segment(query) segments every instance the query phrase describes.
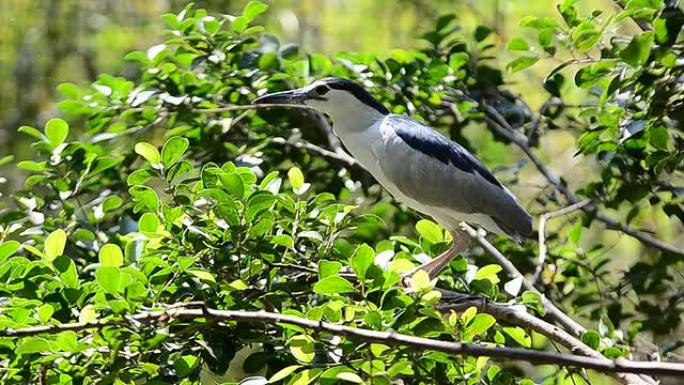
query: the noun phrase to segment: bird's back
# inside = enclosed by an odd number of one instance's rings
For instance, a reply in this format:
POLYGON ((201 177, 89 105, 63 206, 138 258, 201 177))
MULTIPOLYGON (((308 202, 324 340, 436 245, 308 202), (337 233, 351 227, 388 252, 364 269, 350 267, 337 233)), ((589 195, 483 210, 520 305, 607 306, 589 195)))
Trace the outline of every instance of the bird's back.
POLYGON ((460 145, 451 141, 433 129, 409 117, 401 115, 388 115, 379 126, 381 139, 374 144, 373 150, 380 176, 370 170, 387 189, 398 199, 417 210, 430 215, 444 225, 453 229, 461 220, 482 226, 486 229, 508 236, 518 241, 531 232, 532 226, 531 217, 509 190, 499 183, 496 179, 477 158, 460 145))

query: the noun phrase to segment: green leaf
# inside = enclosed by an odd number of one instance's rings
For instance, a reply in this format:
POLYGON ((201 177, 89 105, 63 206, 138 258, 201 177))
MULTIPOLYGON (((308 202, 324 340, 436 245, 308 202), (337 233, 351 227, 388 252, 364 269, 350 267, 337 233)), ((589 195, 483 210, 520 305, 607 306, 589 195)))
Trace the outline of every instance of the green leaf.
POLYGON ((248 200, 247 205, 245 216, 247 220, 251 221, 259 215, 268 211, 273 207, 277 200, 276 196, 266 191, 258 191, 252 194, 248 200))
POLYGON ((54 309, 52 305, 46 303, 42 305, 36 309, 36 314, 41 322, 45 323, 51 318, 54 313, 54 309))
POLYGON ((604 61, 602 62, 594 63, 588 66, 582 68, 575 74, 575 82, 577 86, 587 89, 602 80, 606 79, 615 68, 614 63, 604 61))
POLYGON ((46 170, 47 168, 47 163, 45 162, 26 161, 22 161, 17 164, 17 167, 28 171, 41 172, 46 170))
POLYGON ((245 193, 245 187, 244 182, 240 176, 236 173, 231 173, 223 172, 218 174, 219 179, 222 185, 227 189, 230 194, 239 199, 242 199, 245 193))
POLYGON ((92 305, 85 305, 87 306, 83 307, 79 313, 78 321, 81 322, 91 322, 97 319, 97 311, 96 311, 94 306, 92 305))
POLYGON ((164 145, 162 149, 161 156, 161 160, 163 165, 168 168, 177 162, 184 154, 189 147, 189 143, 188 139, 181 137, 173 137, 168 140, 164 145))
POLYGON ((189 355, 185 355, 176 359, 174 363, 174 367, 176 371, 176 375, 181 378, 186 377, 193 372, 198 365, 199 361, 196 356, 189 355))
POLYGON ((536 292, 530 291, 525 291, 521 296, 522 303, 535 309, 538 313, 542 314, 546 313, 542 303, 542 298, 540 294, 536 292))
POLYGON ((318 294, 338 294, 354 292, 355 290, 353 284, 344 278, 337 276, 329 276, 317 282, 313 287, 313 291, 318 294))
POLYGON ((620 58, 626 63, 634 67, 642 65, 647 61, 654 43, 654 33, 649 31, 636 35, 624 49, 620 53, 620 58))
POLYGON ((527 348, 531 348, 531 337, 526 334, 524 330, 520 327, 504 327, 502 331, 521 346, 527 348))
POLYGON ((280 370, 273 375, 268 381, 268 383, 274 383, 284 379, 288 377, 303 366, 299 365, 291 365, 280 370))
POLYGON ((360 384, 364 382, 362 378, 355 373, 350 371, 346 371, 338 373, 337 372, 336 378, 339 379, 346 381, 360 384))
POLYGON ((616 347, 609 347, 605 349, 602 352, 603 355, 610 359, 616 359, 622 357, 624 354, 623 350, 620 349, 616 347))
POLYGON ((474 31, 474 36, 477 42, 481 42, 487 38, 488 36, 494 32, 490 27, 479 25, 478 27, 477 25, 475 32, 474 31))
POLYGON ((140 232, 151 233, 156 233, 158 225, 159 225, 159 221, 156 215, 152 213, 144 213, 140 218, 138 222, 138 229, 140 232))
POLYGON ((669 151, 668 150, 669 133, 667 127, 663 125, 659 125, 652 127, 648 130, 649 134, 649 143, 659 150, 669 151))
POLYGON ((287 248, 292 248, 294 247, 294 243, 293 238, 286 234, 281 234, 273 237, 270 242, 275 245, 278 245, 283 246, 287 248))
POLYGON ((150 210, 154 211, 158 210, 159 198, 154 190, 148 187, 144 186, 134 186, 129 189, 129 193, 138 201, 150 210))
POLYGON ((437 224, 429 220, 423 219, 416 224, 415 228, 422 238, 433 244, 439 243, 444 240, 442 231, 441 227, 437 224))
POLYGON ((434 290, 432 290, 421 296, 420 301, 421 299, 421 304, 424 306, 433 306, 437 304, 442 297, 442 293, 438 291, 434 290))
POLYGON ((595 350, 600 346, 601 338, 597 331, 591 330, 589 330, 582 334, 581 339, 583 343, 584 343, 591 348, 595 350))
POLYGON ((102 206, 104 212, 107 213, 113 211, 122 206, 123 202, 123 199, 116 195, 112 195, 114 196, 109 196, 103 201, 102 206))
POLYGON ((77 334, 73 331, 65 331, 58 334, 56 339, 54 342, 54 350, 58 351, 74 353, 80 352, 81 348, 78 343, 78 338, 77 334))
POLYGON ((425 291, 432 290, 433 286, 429 277, 428 273, 423 270, 419 270, 411 276, 410 283, 411 288, 416 292, 420 292, 425 291))
POLYGON ((511 51, 526 51, 530 49, 530 47, 526 40, 520 37, 514 37, 514 38, 510 40, 507 46, 507 49, 511 51))
POLYGON ((525 69, 535 64, 539 59, 538 57, 528 56, 523 56, 515 59, 507 64, 506 68, 512 72, 517 72, 525 69))
POLYGON ((23 126, 19 127, 18 132, 25 134, 39 140, 47 140, 45 136, 37 129, 33 127, 29 126, 23 126))
POLYGON ((582 52, 586 51, 594 47, 598 42, 601 36, 601 32, 593 21, 589 20, 585 20, 580 23, 573 31, 571 34, 575 47, 582 52))
POLYGON ((189 269, 188 272, 189 273, 201 280, 211 282, 216 284, 216 280, 213 274, 209 272, 204 270, 194 269, 189 269))
POLYGON ((261 1, 251 1, 243 8, 243 16, 247 18, 251 22, 254 18, 268 10, 269 6, 261 1))
POLYGON ((156 147, 146 142, 140 142, 135 145, 135 152, 141 156, 154 165, 160 164, 160 155, 156 147))
POLYGON ((19 249, 20 245, 20 243, 12 240, 13 241, 6 241, 1 244, 0 245, 0 261, 2 261, 7 258, 11 256, 19 249))
POLYGON ((299 168, 295 167, 293 167, 287 172, 289 182, 293 188, 293 189, 298 190, 301 188, 304 183, 304 177, 302 172, 299 168))
POLYGON ((118 295, 120 291, 120 284, 122 279, 121 274, 118 267, 110 266, 100 266, 96 271, 96 280, 102 289, 106 292, 113 295, 118 295))
POLYGON ((45 133, 49 144, 52 149, 57 147, 64 142, 68 134, 69 130, 68 124, 64 120, 57 118, 53 118, 48 121, 45 126, 45 133))
POLYGON ((453 71, 457 71, 462 67, 468 63, 470 61, 470 57, 468 53, 464 52, 457 52, 453 54, 452 54, 449 59, 449 65, 452 69, 453 71))
POLYGON ((22 354, 41 353, 50 352, 51 348, 49 342, 45 339, 41 337, 30 336, 20 340, 16 349, 15 350, 15 354, 22 354))
MULTIPOLYGON (((308 385, 318 378, 318 377, 322 369, 307 369, 297 373, 291 380, 287 385, 308 385)), ((265 385, 263 384, 255 384, 258 385, 265 385)))
POLYGON ((363 280, 369 267, 373 264, 375 256, 375 252, 371 247, 366 244, 363 244, 356 249, 355 253, 352 257, 351 264, 354 271, 356 275, 359 279, 363 280))
POLYGON ((14 160, 14 156, 13 155, 10 155, 0 158, 0 166, 3 166, 10 163, 14 160))
POLYGON ((63 229, 59 229, 54 231, 47 236, 45 240, 44 249, 44 253, 45 257, 48 261, 52 261, 63 254, 65 248, 67 236, 63 229))
POLYGON ((296 335, 289 340, 290 350, 293 356, 298 360, 305 363, 310 363, 313 359, 315 355, 315 340, 311 337, 307 335, 296 335))
POLYGON ((485 332, 492 326, 496 323, 496 319, 492 316, 488 314, 484 313, 478 313, 467 326, 465 332, 471 335, 479 335, 485 332))
POLYGON ((106 244, 100 249, 99 256, 99 261, 102 266, 107 266, 118 267, 122 265, 124 260, 122 251, 118 245, 113 244, 106 244))
POLYGON ((155 175, 153 171, 149 169, 141 169, 133 171, 128 177, 127 180, 127 184, 131 186, 136 185, 142 185, 155 175))
POLYGON ((481 267, 476 273, 473 280, 481 280, 486 279, 490 280, 494 284, 498 283, 499 281, 497 274, 499 272, 503 269, 499 264, 491 264, 481 267))
POLYGON ((336 274, 342 269, 342 265, 339 261, 320 260, 318 263, 319 276, 321 280, 322 279, 336 274))

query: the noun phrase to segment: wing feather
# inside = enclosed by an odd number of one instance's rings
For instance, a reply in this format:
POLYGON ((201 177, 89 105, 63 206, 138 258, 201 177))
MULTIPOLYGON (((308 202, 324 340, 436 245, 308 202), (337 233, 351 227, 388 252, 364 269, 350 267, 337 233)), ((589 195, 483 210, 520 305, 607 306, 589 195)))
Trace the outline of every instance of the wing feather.
POLYGON ((378 156, 379 165, 388 178, 402 194, 424 205, 451 210, 465 214, 484 214, 490 217, 505 234, 517 240, 530 233, 532 228, 531 217, 512 194, 489 172, 482 162, 460 145, 451 141, 433 129, 407 116, 389 115, 383 123, 383 129, 396 135, 386 140, 387 152, 382 156, 378 156))

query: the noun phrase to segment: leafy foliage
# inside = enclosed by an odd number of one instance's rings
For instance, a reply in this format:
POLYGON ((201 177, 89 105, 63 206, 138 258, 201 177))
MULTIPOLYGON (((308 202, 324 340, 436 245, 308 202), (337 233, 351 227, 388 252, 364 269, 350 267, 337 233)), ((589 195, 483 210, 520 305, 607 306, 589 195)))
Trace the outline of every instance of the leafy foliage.
MULTIPOLYGON (((22 338, 0 337, 0 358, 7 369, 0 373, 3 382, 92 383, 255 383, 390 383, 400 379, 406 383, 531 384, 519 367, 495 364, 484 358, 459 357, 349 340, 286 325, 220 324, 201 319, 152 326, 126 321, 126 315, 179 302, 199 301, 213 308, 269 311, 358 327, 440 339, 542 349, 548 340, 531 330, 503 322, 472 307, 460 313, 443 314, 434 307, 441 299, 440 287, 522 305, 534 314, 544 315, 540 294, 522 291, 479 248, 454 260, 439 281, 419 272, 404 289, 399 275, 447 248, 451 239, 438 225, 393 205, 364 171, 298 144, 327 147, 329 128, 325 121, 305 110, 258 110, 247 106, 258 94, 298 86, 317 76, 342 76, 362 81, 391 111, 416 116, 475 150, 464 134, 467 127, 485 127, 490 106, 518 132, 536 141, 565 121, 578 133, 578 152, 597 161, 602 180, 581 186, 577 193, 592 199, 599 208, 617 208, 626 201, 638 208, 626 220, 635 221, 643 204, 677 217, 682 212, 679 192, 667 175, 681 172, 682 145, 678 125, 681 67, 673 31, 679 30, 660 4, 630 2, 617 17, 581 17, 572 0, 558 6, 565 24, 549 19, 527 18, 520 23, 539 34, 535 45, 516 37, 507 48, 524 54, 506 67, 517 72, 561 51, 601 55, 596 59, 567 61, 551 72, 544 86, 553 96, 540 124, 521 100, 503 88, 505 75, 491 60, 493 30, 482 26, 467 34, 456 30, 454 15, 442 16, 423 38, 430 46, 422 50, 397 50, 384 60, 365 53, 305 54, 292 45, 282 45, 255 21, 268 7, 254 0, 237 16, 213 16, 190 5, 178 14, 163 15, 170 39, 143 52, 131 52, 125 59, 139 63, 142 78, 134 80, 103 74, 87 89, 66 83, 57 88, 65 97, 59 106, 67 120, 52 119, 41 129, 24 126, 19 131, 33 138, 34 158, 16 164, 31 175, 0 215, 0 291, 3 301, 0 330, 109 319, 122 322, 87 333, 71 331, 22 338), (652 23, 655 29, 623 42, 606 36, 612 23, 625 22, 628 16, 652 23), (592 105, 578 110, 557 99, 578 90, 564 82, 564 70, 580 64, 574 83, 592 97, 592 105), (220 381, 209 376, 230 369, 220 381)), ((581 336, 584 343, 612 358, 626 355, 642 327, 661 334, 679 325, 676 292, 680 256, 662 253, 633 266, 622 281, 609 281, 605 248, 597 242, 589 251, 579 246, 582 232, 596 217, 587 211, 563 238, 563 227, 549 237, 551 261, 541 275, 548 297, 580 312, 596 328, 581 336), (634 309, 624 309, 621 295, 636 294, 641 299, 634 309), (668 294, 665 307, 640 296, 668 294), (666 318, 666 322, 637 323, 645 318, 633 313, 666 318)), ((533 272, 534 243, 520 246, 499 238, 495 244, 524 272, 533 272)), ((535 197, 534 210, 548 210, 562 204, 556 195, 545 191, 535 197)), ((492 146, 510 144, 509 138, 496 134, 492 146)), ((550 376, 562 380, 575 374, 561 369, 550 376)), ((504 174, 512 184, 518 180, 518 167, 504 174)))

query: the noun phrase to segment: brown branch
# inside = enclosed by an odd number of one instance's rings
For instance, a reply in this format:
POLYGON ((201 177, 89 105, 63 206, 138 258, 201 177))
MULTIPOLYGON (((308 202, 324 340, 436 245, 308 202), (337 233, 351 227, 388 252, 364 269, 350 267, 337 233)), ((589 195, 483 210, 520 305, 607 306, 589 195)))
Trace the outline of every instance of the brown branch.
MULTIPOLYGON (((262 311, 219 310, 207 308, 194 309, 188 308, 173 308, 165 310, 140 312, 125 318, 130 322, 136 322, 148 324, 169 322, 179 320, 211 319, 217 321, 237 321, 251 323, 266 323, 271 324, 284 323, 298 326, 308 329, 342 336, 368 342, 377 342, 394 346, 404 346, 422 350, 437 351, 453 355, 478 356, 517 360, 538 364, 551 364, 590 369, 606 373, 622 372, 672 376, 684 376, 684 364, 636 361, 621 359, 612 361, 606 358, 583 357, 578 355, 504 347, 492 347, 484 345, 436 340, 400 334, 393 331, 381 332, 318 321, 287 315, 262 311)), ((80 331, 90 329, 98 329, 122 323, 118 320, 96 320, 89 322, 84 322, 56 325, 31 327, 17 330, 7 329, 0 331, 0 337, 20 337, 67 331, 80 331)))
MULTIPOLYGON (((485 121, 498 133, 506 137, 523 151, 538 170, 547 180, 551 185, 563 195, 569 204, 576 204, 580 201, 543 162, 532 150, 526 137, 509 125, 497 110, 492 107, 487 105, 483 105, 486 114, 485 121)), ((610 229, 620 231, 631 236, 640 241, 644 244, 662 251, 677 255, 684 256, 684 250, 654 237, 644 232, 635 229, 599 211, 597 207, 591 203, 581 208, 586 212, 593 213, 598 220, 602 222, 610 229)))
POLYGON ((467 231, 471 238, 476 240, 489 254, 493 256, 506 272, 510 278, 522 278, 522 287, 527 291, 531 291, 540 294, 542 300, 542 304, 548 313, 560 324, 574 335, 579 336, 587 330, 585 328, 558 308, 541 293, 534 286, 530 281, 526 279, 514 265, 479 232, 466 224, 461 225, 467 231))
MULTIPOLYGON (((489 254, 493 256, 511 278, 522 278, 522 286, 525 290, 534 292, 540 295, 542 305, 550 316, 574 336, 581 336, 587 329, 561 310, 542 293, 538 291, 534 285, 522 275, 516 267, 478 231, 463 222, 462 226, 472 238, 476 240, 489 254)), ((544 327, 539 330, 540 334, 549 333, 548 337, 562 344, 568 343, 573 352, 579 352, 590 357, 603 357, 600 353, 583 344, 571 343, 575 338, 569 339, 570 334, 557 328, 557 330, 544 327)), ((643 379, 638 376, 626 373, 616 373, 615 377, 625 384, 632 385, 648 385, 654 383, 649 379, 643 379)), ((534 322, 528 319, 528 322, 534 322)))
MULTIPOLYGON (((441 289, 442 295, 442 300, 436 307, 442 311, 462 311, 471 306, 479 307, 479 311, 487 313, 493 316, 499 321, 504 321, 539 333, 567 348, 574 354, 590 357, 607 359, 601 353, 586 345, 580 340, 566 331, 525 311, 509 305, 488 302, 485 298, 453 292, 441 289), (452 297, 456 299, 455 303, 451 299, 452 297)), ((611 373, 613 377, 623 383, 633 385, 651 385, 652 382, 644 380, 633 374, 623 373, 611 373)))

